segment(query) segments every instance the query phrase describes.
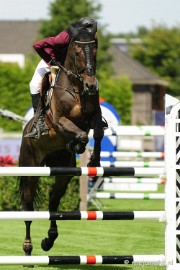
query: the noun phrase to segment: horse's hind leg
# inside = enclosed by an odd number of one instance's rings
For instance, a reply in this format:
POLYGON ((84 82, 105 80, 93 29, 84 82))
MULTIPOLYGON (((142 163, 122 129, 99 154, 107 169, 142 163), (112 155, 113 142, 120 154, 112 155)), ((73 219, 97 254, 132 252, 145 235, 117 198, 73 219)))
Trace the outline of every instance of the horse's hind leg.
MULTIPOLYGON (((71 178, 72 177, 62 176, 60 177, 56 177, 56 180, 53 189, 50 194, 49 211, 52 212, 56 212, 58 209, 58 205, 59 207, 60 200, 64 195, 67 189, 68 183, 70 182, 71 178)), ((58 231, 57 227, 56 220, 51 220, 50 227, 48 231, 48 238, 43 239, 41 243, 41 246, 44 251, 49 251, 52 247, 54 243, 54 242, 58 236, 58 231)))
POLYGON ((26 229, 26 234, 25 239, 23 245, 23 249, 25 253, 26 257, 28 255, 30 256, 33 249, 33 246, 31 241, 30 228, 32 221, 25 221, 26 229))
MULTIPOLYGON (((33 204, 36 192, 37 185, 38 181, 38 177, 32 177, 34 178, 28 177, 21 177, 20 180, 20 185, 22 196, 22 203, 23 211, 34 211, 34 209, 33 204)), ((28 220, 30 221, 25 221, 26 231, 25 239, 23 245, 23 249, 25 253, 25 255, 31 255, 31 254, 33 247, 31 239, 31 235, 30 230, 32 221, 28 220)))

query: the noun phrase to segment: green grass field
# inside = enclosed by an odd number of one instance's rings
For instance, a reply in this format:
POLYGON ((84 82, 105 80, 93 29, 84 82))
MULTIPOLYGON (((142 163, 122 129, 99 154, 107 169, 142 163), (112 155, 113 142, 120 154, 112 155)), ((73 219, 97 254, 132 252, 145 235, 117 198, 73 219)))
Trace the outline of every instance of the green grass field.
MULTIPOLYGON (((47 255, 51 256, 56 255, 109 255, 129 255, 164 254, 164 237, 165 223, 159 223, 158 221, 136 220, 131 221, 58 221, 59 235, 52 250, 47 253, 41 250, 40 244, 42 239, 46 236, 49 225, 49 221, 34 221, 32 225, 32 239, 34 248, 32 255, 47 255)), ((9 221, 1 221, 0 230, 0 243, 1 255, 23 255, 22 246, 25 235, 25 227, 23 222, 9 221)), ((164 202, 161 200, 102 200, 102 210, 106 211, 147 210, 164 210, 164 202)), ((68 266, 61 265, 59 266, 35 266, 34 269, 39 269, 43 270, 47 269, 60 270, 66 269, 73 270, 85 270, 100 269, 104 270, 117 269, 126 270, 130 269, 135 270, 164 270, 166 267, 158 266, 136 265, 66 265, 68 266)), ((0 266, 0 270, 18 270, 22 268, 22 266, 9 266, 0 266)), ((160 191, 162 193, 162 186, 160 191)))

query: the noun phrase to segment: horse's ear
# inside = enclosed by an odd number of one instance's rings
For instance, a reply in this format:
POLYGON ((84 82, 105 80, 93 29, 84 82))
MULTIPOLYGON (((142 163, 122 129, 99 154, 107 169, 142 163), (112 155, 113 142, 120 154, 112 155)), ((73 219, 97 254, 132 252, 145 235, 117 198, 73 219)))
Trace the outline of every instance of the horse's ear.
POLYGON ((68 31, 70 35, 74 38, 78 33, 78 30, 74 27, 71 25, 68 27, 68 31))

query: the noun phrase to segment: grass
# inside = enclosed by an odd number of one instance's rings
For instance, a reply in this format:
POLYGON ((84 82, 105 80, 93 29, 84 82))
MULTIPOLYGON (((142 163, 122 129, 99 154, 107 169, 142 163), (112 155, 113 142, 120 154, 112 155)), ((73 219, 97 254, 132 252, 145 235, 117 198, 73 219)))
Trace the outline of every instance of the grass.
MULTIPOLYGON (((164 254, 164 237, 165 223, 159 223, 158 221, 136 220, 131 221, 58 221, 59 237, 56 241, 54 246, 51 251, 47 252, 42 251, 40 245, 42 239, 46 236, 49 225, 49 221, 34 221, 32 224, 32 239, 34 248, 32 255, 47 255, 51 256, 70 255, 121 255, 164 254)), ((1 221, 0 226, 0 236, 1 242, 0 247, 1 251, 0 255, 24 255, 22 249, 22 245, 25 235, 25 227, 23 222, 9 221, 1 221)), ((164 210, 164 202, 161 200, 152 201, 154 200, 102 200, 102 210, 106 211, 149 210, 164 210)), ((134 265, 62 265, 58 266, 35 266, 34 269, 45 270, 49 269, 56 270, 72 270, 90 270, 97 269, 108 270, 112 269, 127 270, 163 270, 166 268, 161 266, 134 265)), ((22 266, 7 266, 0 266, 0 270, 18 270, 22 268, 22 266)), ((160 191, 162 193, 162 187, 160 191)))

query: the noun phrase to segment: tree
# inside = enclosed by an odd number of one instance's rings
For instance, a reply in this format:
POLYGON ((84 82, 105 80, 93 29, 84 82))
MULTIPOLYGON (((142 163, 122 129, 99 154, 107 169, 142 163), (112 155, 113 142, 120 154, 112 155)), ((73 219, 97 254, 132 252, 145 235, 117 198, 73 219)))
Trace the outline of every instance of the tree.
POLYGON ((79 20, 82 17, 92 17, 96 19, 98 18, 98 15, 97 15, 101 8, 101 5, 92 0, 77 0, 73 3, 72 0, 56 0, 50 4, 50 15, 51 19, 43 22, 42 28, 41 28, 40 32, 44 37, 57 35, 59 32, 67 28, 69 24, 79 20))
MULTIPOLYGON (((30 107, 31 103, 29 89, 29 82, 32 76, 33 72, 32 68, 29 67, 31 66, 27 66, 27 68, 22 69, 16 64, 10 64, 0 63, 0 87, 1 91, 0 108, 9 110, 13 112, 22 116, 24 116, 28 108, 30 107)), ((8 130, 15 131, 22 130, 22 124, 18 122, 10 121, 6 121, 8 120, 1 117, 0 118, 0 127, 3 127, 4 129, 10 131, 8 130)))
POLYGON ((132 52, 132 55, 142 63, 149 68, 158 75, 163 78, 168 80, 170 83, 169 92, 174 95, 180 95, 180 48, 179 43, 180 45, 180 27, 174 27, 170 29, 163 25, 158 26, 154 26, 149 32, 145 33, 142 37, 143 41, 142 45, 138 45, 132 52))
MULTIPOLYGON (((77 0, 73 5, 71 0, 57 0, 52 2, 50 6, 50 16, 51 16, 50 20, 43 21, 42 26, 40 30, 41 37, 53 36, 58 34, 61 31, 67 28, 69 24, 79 20, 80 18, 85 17, 91 17, 98 20, 98 13, 101 9, 101 5, 95 1, 85 0, 77 0)), ((110 35, 103 35, 103 28, 98 24, 98 38, 99 42, 98 55, 98 67, 102 70, 107 70, 108 72, 112 72, 111 67, 106 63, 110 62, 111 58, 107 51, 110 44, 110 35)))
POLYGON ((121 118, 121 123, 125 125, 131 124, 131 116, 132 96, 132 86, 130 80, 126 77, 121 77, 115 80, 109 79, 107 76, 107 74, 102 72, 100 76, 101 76, 99 81, 100 93, 101 95, 105 100, 113 105, 119 114, 121 118))

